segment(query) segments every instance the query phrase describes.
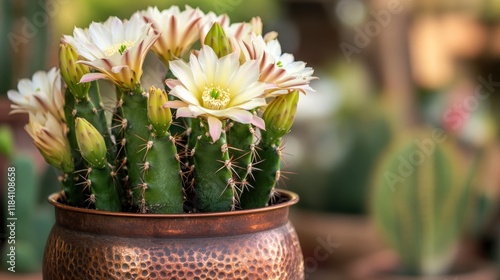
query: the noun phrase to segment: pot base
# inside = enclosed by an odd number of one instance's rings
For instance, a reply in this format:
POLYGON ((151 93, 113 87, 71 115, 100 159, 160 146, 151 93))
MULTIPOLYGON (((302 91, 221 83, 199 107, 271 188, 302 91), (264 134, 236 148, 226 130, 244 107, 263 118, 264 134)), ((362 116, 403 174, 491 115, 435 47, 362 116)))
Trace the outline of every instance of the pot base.
POLYGON ((129 223, 136 227, 120 228, 115 225, 126 225, 127 215, 122 213, 117 216, 105 212, 101 215, 96 215, 97 211, 91 211, 92 219, 73 217, 74 212, 89 211, 65 206, 61 208, 56 206, 56 223, 47 242, 44 259, 44 279, 202 279, 303 279, 304 275, 303 257, 297 235, 292 225, 288 220, 288 202, 280 206, 270 207, 270 211, 259 210, 232 214, 217 213, 195 215, 187 214, 181 219, 176 215, 147 215, 143 218, 138 214, 132 214, 129 223), (189 235, 183 235, 177 226, 172 225, 173 222, 190 224, 193 228, 185 230, 189 235), (206 224, 212 224, 212 234, 204 235, 206 224), (149 219, 149 222, 138 223, 137 219, 149 219), (201 232, 195 235, 197 224, 201 232), (246 228, 248 232, 241 232, 241 228, 246 228), (260 221, 253 227, 251 222, 260 221), (68 214, 73 219, 65 218, 68 214), (276 215, 283 217, 276 220, 276 215), (229 227, 235 229, 228 232, 229 227), (234 219, 240 222, 235 224, 234 219))

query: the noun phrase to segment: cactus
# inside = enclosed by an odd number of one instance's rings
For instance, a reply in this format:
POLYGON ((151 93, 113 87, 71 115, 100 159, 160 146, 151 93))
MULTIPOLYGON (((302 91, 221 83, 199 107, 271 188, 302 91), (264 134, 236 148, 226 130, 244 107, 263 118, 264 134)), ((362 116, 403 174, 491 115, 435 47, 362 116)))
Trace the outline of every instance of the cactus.
POLYGON ((191 153, 193 158, 194 170, 194 179, 196 183, 195 192, 195 207, 205 212, 215 212, 228 211, 235 208, 235 195, 234 191, 235 185, 232 174, 231 163, 229 156, 227 142, 224 132, 217 141, 213 142, 208 133, 207 128, 207 124, 203 122, 199 122, 198 128, 194 128, 190 136, 197 141, 191 153))
MULTIPOLYGON (((435 275, 446 271, 454 257, 454 251, 463 229, 470 205, 471 184, 476 168, 472 168, 468 173, 460 170, 462 166, 451 148, 435 138, 427 137, 424 141, 418 140, 408 141, 397 147, 388 154, 376 175, 372 203, 373 217, 384 238, 388 243, 400 256, 403 273, 414 275, 435 275)), ((420 136, 428 136, 427 133, 420 136)))
POLYGON ((86 161, 88 168, 83 181, 85 187, 90 188, 90 193, 89 202, 95 205, 96 209, 110 211, 121 211, 121 201, 117 190, 113 182, 114 178, 112 167, 106 158, 107 148, 103 137, 97 129, 85 119, 77 117, 75 120, 75 132, 78 147, 82 156, 86 161))
POLYGON ((180 158, 176 148, 176 138, 170 135, 168 131, 172 120, 171 110, 162 106, 168 101, 167 92, 151 87, 148 98, 147 112, 150 123, 150 136, 146 148, 145 160, 142 169, 143 183, 146 187, 140 189, 140 195, 141 199, 139 204, 141 212, 180 213, 183 211, 183 201, 182 182, 180 164, 180 158))
POLYGON ((271 102, 266 109, 263 115, 266 125, 267 130, 261 132, 262 138, 257 147, 258 158, 262 159, 260 163, 254 165, 260 170, 252 174, 250 178, 250 184, 251 188, 244 188, 241 200, 242 207, 246 209, 265 207, 272 198, 273 191, 281 176, 281 165, 282 137, 289 132, 294 121, 299 95, 299 91, 294 91, 286 95, 278 97, 271 102))
MULTIPOLYGON (((76 28, 72 36, 64 36, 60 45, 60 72, 65 85, 64 100, 44 104, 44 97, 38 91, 21 94, 9 93, 18 112, 41 113, 63 128, 57 133, 68 141, 62 141, 71 153, 72 164, 62 165, 58 157, 50 158, 60 170, 65 202, 70 205, 112 211, 133 211, 144 213, 216 212, 267 206, 280 175, 281 138, 289 131, 294 119, 299 93, 308 90, 313 71, 302 62, 294 62, 290 54, 282 56, 276 40, 266 48, 259 22, 240 23, 231 28, 213 21, 212 13, 202 20, 203 14, 197 9, 186 8, 181 17, 176 6, 172 11, 173 15, 156 13, 154 9, 138 12, 125 22, 113 16, 104 23, 94 23, 86 30, 76 28), (149 48, 161 57, 173 60, 165 62, 168 70, 165 90, 152 87, 145 89, 141 83, 142 65, 149 48), (107 123, 98 86, 97 79, 107 79, 116 86, 116 102, 111 123, 107 123), (186 52, 199 39, 202 49, 192 52, 189 64, 177 57, 186 52), (112 38, 112 45, 99 40, 108 37, 112 38), (168 15, 176 18, 165 20, 156 17, 168 15), (64 102, 64 115, 57 105, 64 102)), ((46 145, 39 145, 40 152, 44 153, 46 145)), ((27 87, 19 85, 20 92, 27 87)))

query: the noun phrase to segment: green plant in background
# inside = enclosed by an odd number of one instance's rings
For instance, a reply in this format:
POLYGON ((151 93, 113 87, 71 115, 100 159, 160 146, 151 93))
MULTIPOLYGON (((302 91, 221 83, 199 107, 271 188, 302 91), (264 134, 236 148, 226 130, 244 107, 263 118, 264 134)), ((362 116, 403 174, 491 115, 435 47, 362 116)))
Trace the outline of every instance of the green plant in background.
POLYGON ((256 14, 258 14, 265 22, 279 18, 281 10, 279 1, 259 0, 250 1, 238 0, 149 0, 130 2, 123 6, 123 1, 115 0, 104 1, 94 0, 86 1, 72 1, 70 5, 65 2, 61 6, 61 11, 58 15, 58 32, 67 33, 72 31, 73 26, 85 26, 89 24, 93 21, 104 21, 111 15, 123 18, 127 17, 135 11, 143 9, 149 6, 156 6, 160 9, 167 9, 174 5, 181 7, 188 5, 192 7, 198 7, 204 11, 212 11, 218 14, 228 14, 233 21, 244 21, 256 14), (78 8, 78 16, 70 12, 78 8))
POLYGON ((0 70, 0 95, 4 95, 15 83, 14 73, 31 73, 45 66, 49 32, 50 16, 46 11, 46 0, 34 1, 30 1, 26 0, 20 1, 5 0, 0 3, 0 31, 5 41, 0 47, 0 63, 2 67, 0 70))
POLYGON ((454 150, 443 142, 443 138, 433 138, 430 133, 424 133, 400 143, 395 147, 383 158, 375 177, 372 199, 372 215, 385 240, 398 254, 400 258, 402 273, 413 275, 434 275, 442 273, 449 269, 459 240, 463 234, 467 219, 470 218, 473 189, 472 185, 477 166, 465 171, 457 154, 454 150))
POLYGON ((35 73, 32 80, 21 79, 17 91, 8 92, 15 112, 29 112, 30 120, 27 130, 47 162, 60 170, 63 189, 63 199, 70 205, 110 211, 134 211, 145 213, 213 212, 266 207, 274 196, 274 189, 280 177, 281 138, 290 131, 294 119, 299 93, 310 91, 309 83, 313 78, 313 70, 300 61, 294 61, 290 54, 281 54, 281 48, 274 31, 262 36, 262 23, 259 17, 247 22, 230 24, 227 15, 203 14, 200 10, 187 7, 182 13, 176 5, 164 11, 153 8, 138 12, 126 21, 111 16, 105 23, 92 23, 88 29, 75 28, 72 36, 64 36, 60 48, 60 73, 66 85, 64 94, 57 69, 35 73), (168 70, 165 90, 153 87, 144 89, 140 81, 144 59, 150 49, 161 58, 168 70), (107 124, 97 82, 100 78, 111 81, 116 86, 116 99, 111 124, 107 124), (188 63, 181 58, 191 51, 188 63), (199 40, 202 49, 192 48, 199 40))
MULTIPOLYGON (((0 94, 4 94, 7 90, 11 88, 12 84, 12 70, 13 72, 11 57, 12 59, 10 44, 4 43, 0 45, 0 63, 2 66, 0 70, 0 76, 2 77, 2 81, 0 84, 0 94)), ((6 34, 10 31, 12 26, 13 16, 9 11, 12 11, 11 5, 12 5, 11 1, 2 1, 1 5, 0 14, 0 22, 1 20, 0 29, 0 34, 6 34)))
MULTIPOLYGON (((6 242, 2 254, 2 269, 9 267, 9 249, 11 245, 15 245, 16 263, 16 272, 27 273, 40 271, 46 239, 54 222, 53 210, 46 202, 47 193, 52 192, 57 190, 57 178, 52 168, 47 169, 40 181, 35 171, 33 159, 27 156, 14 155, 13 151, 12 136, 7 127, 0 127, 0 155, 8 157, 9 161, 9 168, 13 168, 16 170, 11 172, 15 177, 15 209, 14 214, 17 219, 15 222, 15 244, 6 242)), ((1 209, 7 209, 9 197, 9 189, 6 187, 2 190, 4 208, 1 209)), ((6 236, 10 236, 10 229, 6 227, 9 222, 6 218, 11 216, 6 212, 3 213, 5 223, 3 228, 7 228, 6 236)), ((3 182, 4 186, 8 186, 7 182, 3 182)))
POLYGON ((370 175, 381 153, 389 143, 393 133, 393 129, 387 115, 390 110, 384 107, 379 97, 375 94, 366 70, 363 66, 354 61, 349 64, 342 59, 328 71, 331 81, 323 79, 316 84, 319 88, 318 93, 313 96, 307 96, 311 99, 325 100, 322 106, 305 106, 301 109, 306 112, 303 119, 299 116, 289 137, 289 141, 291 150, 296 146, 299 154, 288 159, 291 164, 290 171, 300 174, 287 182, 287 187, 300 195, 301 201, 298 206, 304 209, 332 213, 363 214, 367 212, 366 201, 369 195, 370 175), (300 145, 293 145, 297 141, 300 145), (304 189, 304 185, 310 186, 304 189))

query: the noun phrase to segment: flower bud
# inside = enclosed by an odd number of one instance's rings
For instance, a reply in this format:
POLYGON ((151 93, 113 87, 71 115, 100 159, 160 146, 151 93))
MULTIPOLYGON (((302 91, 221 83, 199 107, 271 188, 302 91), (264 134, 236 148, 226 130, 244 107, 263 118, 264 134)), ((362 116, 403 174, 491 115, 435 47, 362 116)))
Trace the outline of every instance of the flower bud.
POLYGON ((156 135, 156 136, 160 137, 165 136, 170 126, 172 119, 172 114, 170 108, 165 108, 164 105, 168 100, 167 94, 164 90, 156 88, 153 85, 150 89, 148 99, 148 117, 156 135))
POLYGON ((97 129, 84 118, 76 118, 75 123, 76 140, 82 156, 92 167, 101 169, 104 168, 107 162, 106 157, 106 148, 105 144, 104 139, 97 129))
POLYGON ((204 44, 210 46, 214 51, 217 55, 220 58, 232 52, 231 44, 223 29, 219 23, 215 22, 209 31, 204 40, 204 44))
POLYGON ((25 129, 32 139, 34 144, 38 149, 46 161, 51 165, 55 167, 59 170, 66 173, 73 172, 74 168, 73 160, 68 140, 66 137, 67 129, 66 124, 62 122, 50 114, 37 113, 37 114, 29 114, 29 122, 25 127, 25 129))
POLYGON ((61 43, 59 52, 60 64, 60 71, 63 78, 71 93, 79 100, 84 100, 88 99, 88 92, 90 87, 90 83, 80 83, 80 79, 81 79, 83 75, 90 73, 89 67, 85 65, 75 63, 78 59, 78 55, 75 50, 70 44, 66 43, 61 43))
POLYGON ((294 121, 297 105, 299 98, 299 92, 295 90, 287 94, 278 96, 269 103, 263 115, 263 118, 265 122, 266 131, 262 131, 262 138, 265 143, 272 144, 289 132, 294 121))

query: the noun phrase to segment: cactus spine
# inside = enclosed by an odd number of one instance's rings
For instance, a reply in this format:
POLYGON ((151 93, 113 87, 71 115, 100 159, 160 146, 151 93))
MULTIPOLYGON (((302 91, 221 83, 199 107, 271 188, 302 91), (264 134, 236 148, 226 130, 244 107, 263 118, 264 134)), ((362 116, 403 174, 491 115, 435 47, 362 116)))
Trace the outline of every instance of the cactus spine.
POLYGON ((469 205, 469 198, 471 187, 471 179, 474 173, 474 169, 466 176, 459 170, 460 164, 450 148, 426 138, 422 143, 417 140, 405 143, 389 154, 376 177, 373 198, 373 216, 385 239, 398 253, 401 258, 403 273, 414 275, 434 275, 444 272, 452 260, 455 247, 465 220, 465 215, 469 205))

